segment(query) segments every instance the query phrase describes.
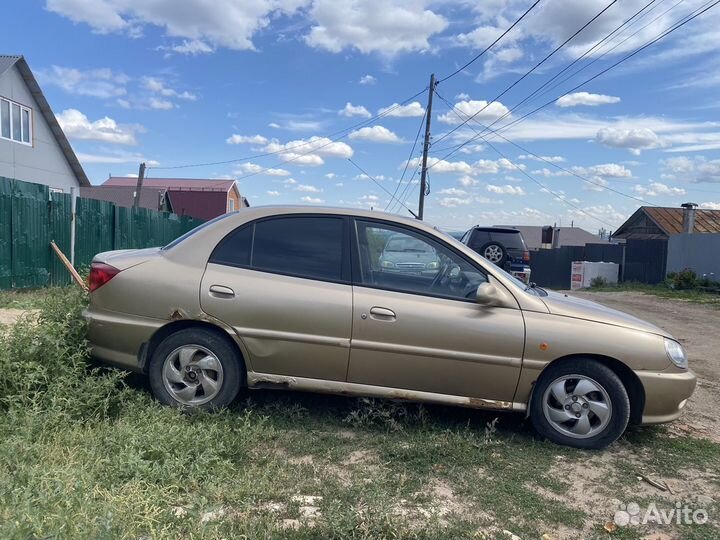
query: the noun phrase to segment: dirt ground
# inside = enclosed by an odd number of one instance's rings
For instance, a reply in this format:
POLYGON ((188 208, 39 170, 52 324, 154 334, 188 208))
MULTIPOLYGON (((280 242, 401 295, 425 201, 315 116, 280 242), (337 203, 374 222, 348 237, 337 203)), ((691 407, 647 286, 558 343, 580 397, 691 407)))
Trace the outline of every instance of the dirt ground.
POLYGON ((27 310, 22 309, 8 308, 0 308, 0 326, 5 325, 11 325, 15 323, 27 310))
POLYGON ((690 369, 698 375, 698 385, 681 418, 670 425, 675 429, 685 431, 695 436, 708 438, 716 442, 720 442, 720 423, 717 418, 716 406, 720 401, 720 310, 712 306, 702 305, 680 300, 661 298, 653 295, 636 292, 579 292, 575 291, 570 294, 603 304, 609 307, 623 311, 653 323, 669 332, 682 343, 688 355, 690 369))

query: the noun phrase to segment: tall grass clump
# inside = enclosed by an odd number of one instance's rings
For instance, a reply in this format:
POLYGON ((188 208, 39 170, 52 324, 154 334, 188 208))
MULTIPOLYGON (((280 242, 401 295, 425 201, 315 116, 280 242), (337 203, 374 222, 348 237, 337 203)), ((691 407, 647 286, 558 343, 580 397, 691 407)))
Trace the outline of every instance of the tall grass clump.
POLYGON ((48 291, 40 310, 26 313, 14 325, 2 328, 0 336, 0 407, 6 414, 17 410, 41 412, 68 420, 82 420, 110 415, 118 408, 123 390, 122 380, 125 373, 118 371, 106 371, 88 366, 88 346, 85 338, 86 324, 81 314, 88 298, 81 290, 67 288, 48 291))

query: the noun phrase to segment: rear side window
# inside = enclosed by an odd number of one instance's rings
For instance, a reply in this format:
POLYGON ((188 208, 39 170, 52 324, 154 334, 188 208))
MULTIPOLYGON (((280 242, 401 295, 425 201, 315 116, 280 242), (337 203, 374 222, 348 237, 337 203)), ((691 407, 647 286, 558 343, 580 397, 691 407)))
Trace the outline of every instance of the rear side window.
POLYGON ((480 230, 475 230, 470 241, 469 245, 472 249, 477 250, 481 249, 490 239, 488 232, 480 230))
POLYGON ((225 237, 214 250, 210 259, 212 263, 249 268, 257 270, 314 279, 337 281, 342 281, 344 233, 344 219, 333 217, 303 217, 274 218, 245 225, 237 229, 225 237))
POLYGON ((287 217, 258 222, 255 226, 251 265, 254 269, 325 280, 342 280, 343 246, 343 219, 330 217, 287 217))

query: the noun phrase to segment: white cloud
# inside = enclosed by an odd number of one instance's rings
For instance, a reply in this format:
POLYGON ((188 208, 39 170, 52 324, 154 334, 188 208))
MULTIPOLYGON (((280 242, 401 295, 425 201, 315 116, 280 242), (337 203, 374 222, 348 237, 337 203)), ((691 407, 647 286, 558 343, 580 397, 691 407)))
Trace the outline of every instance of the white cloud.
POLYGON ((480 182, 476 179, 469 176, 462 176, 458 181, 460 185, 464 187, 468 187, 476 185, 480 182))
POLYGON ((339 111, 338 110, 338 114, 345 117, 353 117, 357 116, 361 117, 368 118, 372 117, 372 115, 363 105, 354 106, 351 102, 347 102, 344 108, 339 111))
POLYGON ((267 126, 276 129, 278 129, 282 127, 277 123, 275 122, 270 122, 267 126))
POLYGON ((331 172, 332 173, 327 173, 323 176, 326 178, 330 180, 334 179, 337 175, 336 174, 331 172))
POLYGON ((500 102, 493 102, 488 105, 487 101, 483 100, 464 100, 456 103, 453 109, 437 117, 440 122, 453 125, 462 123, 473 115, 477 114, 472 120, 483 123, 489 121, 494 121, 509 112, 508 108, 500 102))
POLYGON ((262 174, 268 176, 283 177, 290 176, 290 172, 284 169, 278 168, 266 168, 254 163, 248 162, 239 165, 234 172, 237 174, 262 174))
POLYGON ((527 194, 520 186, 513 186, 508 184, 502 186, 489 184, 491 185, 486 186, 487 191, 498 194, 504 194, 516 196, 523 196, 527 194))
POLYGON ((202 45, 192 42, 202 42, 208 46, 219 46, 239 50, 254 50, 252 38, 256 32, 268 26, 273 19, 280 15, 291 15, 307 3, 301 0, 254 0, 250 1, 220 0, 209 2, 202 0, 184 0, 180 10, 177 2, 170 0, 159 0, 150 2, 145 0, 46 0, 47 9, 78 23, 87 23, 96 33, 124 32, 131 36, 140 34, 145 26, 163 27, 166 36, 189 39, 191 43, 185 46, 186 51, 203 49, 202 45))
MULTIPOLYGON (((80 152, 75 153, 82 164, 121 164, 130 163, 137 164, 141 162, 145 162, 147 166, 158 166, 160 163, 156 160, 152 160, 147 158, 141 154, 135 153, 117 152, 102 154, 92 154, 80 152)), ((137 177, 137 173, 133 173, 131 176, 137 177)))
MULTIPOLYGON (((457 173, 469 177, 473 175, 484 174, 496 174, 502 171, 523 170, 526 168, 524 164, 514 164, 505 158, 501 158, 497 160, 480 159, 471 164, 465 161, 451 161, 443 160, 430 156, 428 159, 428 166, 432 173, 457 173)), ((413 158, 409 163, 409 167, 416 167, 420 162, 420 158, 413 158)))
POLYGON ((60 88, 66 92, 74 95, 87 96, 105 99, 116 98, 127 94, 126 86, 130 79, 124 74, 115 72, 108 68, 103 68, 84 70, 53 65, 48 69, 41 69, 36 71, 40 83, 45 86, 54 86, 60 88))
POLYGON ((389 117, 422 117, 425 113, 425 109, 419 102, 415 101, 405 105, 401 105, 397 103, 394 103, 390 106, 378 110, 378 115, 383 115, 389 117))
POLYGON ((632 172, 623 165, 612 163, 608 163, 604 164, 600 164, 587 167, 571 167, 573 171, 579 174, 589 176, 596 176, 612 178, 628 178, 632 177, 632 172))
POLYGON ((314 136, 307 139, 294 140, 284 144, 274 139, 262 148, 267 152, 279 152, 279 156, 283 161, 287 161, 296 165, 319 166, 324 164, 323 157, 350 158, 353 154, 353 149, 346 143, 332 140, 325 137, 314 136))
POLYGON ((215 48, 202 40, 195 39, 191 40, 184 40, 180 43, 172 45, 168 47, 162 46, 157 49, 174 52, 179 54, 195 56, 203 54, 209 54, 215 52, 215 48))
POLYGON ((376 84, 377 80, 373 75, 367 74, 366 74, 359 79, 359 84, 364 85, 372 85, 376 84))
POLYGON ((301 196, 301 201, 312 204, 321 204, 325 202, 324 199, 311 197, 312 196, 303 196, 302 198, 301 196))
POLYGON ((467 205, 472 202, 472 198, 450 197, 443 197, 437 202, 442 206, 446 208, 454 208, 463 205, 467 205))
POLYGON ((288 185, 296 185, 297 183, 297 181, 293 178, 289 178, 285 180, 284 179, 283 184, 288 185))
POLYGON ((470 100, 470 98, 469 94, 462 92, 460 93, 458 93, 455 97, 456 100, 461 101, 465 101, 470 100))
POLYGON ((358 130, 352 131, 348 137, 352 140, 357 140, 381 143, 399 143, 403 142, 394 132, 380 125, 376 125, 371 127, 364 127, 358 130))
POLYGON ((626 129, 604 128, 597 132, 595 139, 598 143, 615 148, 625 148, 635 155, 639 155, 641 150, 657 148, 663 146, 663 142, 655 132, 648 128, 634 129, 626 129))
POLYGON ((227 144, 259 144, 263 145, 268 143, 270 141, 265 137, 258 134, 250 136, 246 136, 237 134, 233 134, 225 140, 227 144))
POLYGON ((441 190, 437 193, 440 195, 463 196, 467 195, 467 192, 461 189, 455 188, 446 188, 441 190))
MULTIPOLYGON (((357 175, 352 179, 357 180, 369 180, 370 178, 371 177, 367 175, 368 174, 362 173, 357 175)), ((378 181, 383 181, 387 179, 384 175, 377 175, 372 177, 374 179, 378 181)))
POLYGON ((525 160, 529 160, 541 162, 560 163, 567 161, 564 157, 560 156, 538 156, 530 154, 524 154, 522 155, 518 155, 516 159, 525 160))
POLYGON ((133 145, 137 143, 135 133, 143 130, 142 126, 121 126, 113 119, 107 116, 95 121, 90 121, 86 115, 76 109, 66 109, 57 115, 57 119, 66 135, 71 139, 92 140, 115 144, 133 145))
POLYGON ((673 195, 682 195, 686 194, 686 190, 682 188, 674 187, 658 182, 651 182, 647 186, 638 184, 631 189, 636 193, 646 196, 673 195))
POLYGON ((347 48, 354 48, 363 53, 371 53, 376 52, 388 55, 394 55, 401 52, 422 51, 431 48, 428 39, 433 35, 443 31, 449 25, 445 18, 425 8, 426 0, 387 0, 383 2, 363 2, 355 0, 314 0, 309 12, 311 17, 315 22, 306 38, 306 42, 311 46, 337 53, 347 48))
POLYGON ((683 180, 698 183, 720 183, 720 159, 714 160, 707 160, 702 156, 698 156, 692 159, 682 156, 675 158, 670 158, 662 162, 664 171, 663 178, 674 180, 683 180))
POLYGON ((699 203, 699 207, 701 208, 713 210, 720 210, 720 202, 711 202, 707 201, 705 202, 699 203))
POLYGON ((167 98, 174 98, 191 101, 195 101, 198 97, 196 95, 187 91, 179 92, 167 86, 165 82, 153 77, 145 77, 143 80, 143 85, 145 89, 167 98))
POLYGON ((312 193, 318 193, 322 192, 322 189, 320 189, 315 186, 311 185, 300 184, 294 189, 297 191, 312 193))
POLYGON ((567 94, 562 96, 556 101, 556 105, 562 108, 580 106, 595 106, 607 104, 614 104, 620 102, 620 97, 601 94, 596 94, 585 92, 577 92, 575 93, 567 94))
POLYGON ((166 99, 161 98, 151 97, 148 101, 147 105, 152 109, 161 110, 169 110, 174 108, 176 106, 172 102, 166 99))
POLYGON ((265 192, 268 196, 275 197, 280 195, 280 191, 270 190, 265 192))

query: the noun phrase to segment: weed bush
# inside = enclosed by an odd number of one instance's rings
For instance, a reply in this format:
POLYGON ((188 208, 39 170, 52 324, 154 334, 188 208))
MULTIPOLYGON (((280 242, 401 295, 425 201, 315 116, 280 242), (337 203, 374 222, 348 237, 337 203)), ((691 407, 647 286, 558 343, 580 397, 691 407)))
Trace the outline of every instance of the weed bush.
POLYGON ((88 367, 88 347, 85 339, 86 325, 80 313, 87 302, 86 295, 77 289, 58 289, 48 293, 39 312, 26 314, 14 325, 5 329, 0 338, 0 406, 5 412, 18 408, 29 409, 51 413, 55 419, 76 420, 104 417, 115 413, 121 401, 124 373, 119 371, 107 371, 88 367))

